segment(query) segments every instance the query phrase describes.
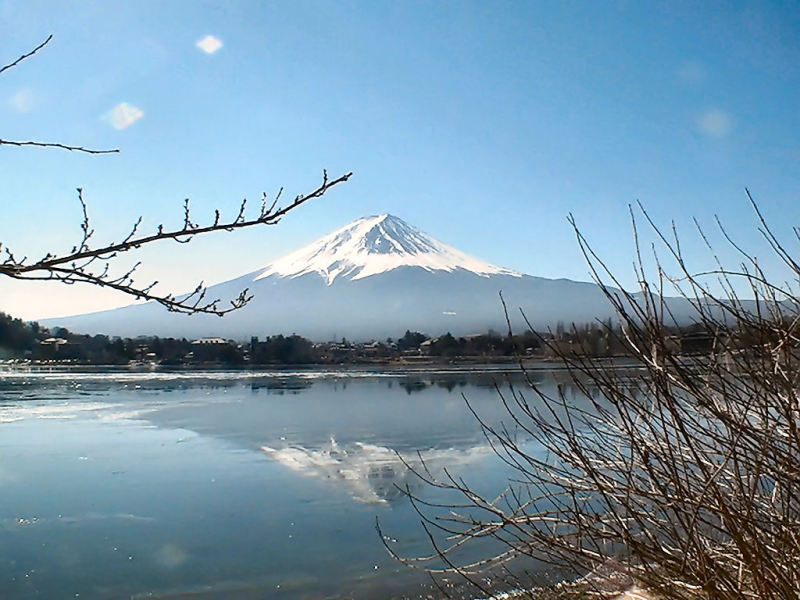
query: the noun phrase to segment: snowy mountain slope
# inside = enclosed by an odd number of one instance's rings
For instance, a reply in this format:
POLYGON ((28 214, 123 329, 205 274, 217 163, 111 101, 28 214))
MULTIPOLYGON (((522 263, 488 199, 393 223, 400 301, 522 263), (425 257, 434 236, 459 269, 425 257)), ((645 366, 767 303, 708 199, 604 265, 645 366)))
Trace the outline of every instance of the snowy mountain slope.
MULTIPOLYGON (((435 335, 449 331, 455 335, 482 333, 491 328, 503 332, 507 326, 498 293, 502 290, 511 314, 513 328, 520 331, 528 327, 519 312, 521 308, 534 328, 555 327, 557 321, 583 323, 614 316, 599 287, 591 283, 548 279, 524 275, 486 263, 448 246, 391 215, 362 218, 258 270, 209 288, 211 298, 234 298, 245 287, 255 296, 249 305, 222 318, 208 315, 182 315, 170 313, 155 303, 140 304, 108 311, 43 321, 47 326, 64 326, 74 331, 124 336, 151 335, 193 338, 211 336, 247 340, 252 336, 296 333, 318 341, 335 339, 367 340, 401 336, 408 328, 435 335)), ((689 314, 689 304, 676 298, 670 307, 675 315, 689 314)))
POLYGON ((360 219, 268 265, 254 279, 258 280, 273 275, 292 278, 316 272, 330 285, 340 276, 354 281, 405 266, 414 266, 430 271, 450 271, 461 269, 483 276, 503 274, 519 277, 518 273, 495 266, 467 255, 456 249, 442 243, 394 216, 385 214, 360 219))

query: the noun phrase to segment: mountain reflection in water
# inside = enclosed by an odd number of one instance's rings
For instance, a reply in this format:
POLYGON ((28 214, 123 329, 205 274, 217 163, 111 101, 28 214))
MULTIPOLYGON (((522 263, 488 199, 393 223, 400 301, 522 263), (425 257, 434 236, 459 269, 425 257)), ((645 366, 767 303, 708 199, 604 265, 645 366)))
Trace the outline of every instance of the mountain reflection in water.
POLYGON ((411 457, 400 457, 397 452, 387 447, 358 442, 342 448, 332 436, 329 446, 321 448, 287 447, 280 449, 263 446, 262 450, 276 461, 303 475, 341 483, 355 500, 365 503, 386 503, 399 500, 405 496, 404 491, 419 489, 423 483, 414 473, 422 473, 424 468, 433 475, 444 472, 445 468, 458 468, 468 465, 476 460, 487 456, 491 451, 487 445, 458 450, 454 449, 430 449, 411 457))
MULTIPOLYGON (((375 531, 376 515, 403 555, 423 555, 431 549, 414 508, 401 491, 407 488, 426 502, 447 502, 441 491, 426 485, 413 473, 424 469, 440 480, 446 472, 489 494, 500 492, 508 481, 503 464, 491 451, 463 397, 488 424, 508 420, 494 385, 508 382, 504 373, 452 372, 401 373, 360 371, 226 372, 159 371, 151 372, 12 372, 0 379, 0 596, 12 598, 71 597, 92 598, 128 597, 271 598, 294 600, 313 597, 418 598, 425 576, 390 559, 375 531)), ((555 385, 550 375, 538 375, 545 385, 555 385)))

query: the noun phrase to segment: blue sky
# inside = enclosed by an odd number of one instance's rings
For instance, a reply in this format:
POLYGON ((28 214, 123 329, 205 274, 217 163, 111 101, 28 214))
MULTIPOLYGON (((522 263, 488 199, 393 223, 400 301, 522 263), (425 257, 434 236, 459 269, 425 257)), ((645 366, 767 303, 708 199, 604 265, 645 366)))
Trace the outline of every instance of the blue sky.
MULTIPOLYGON (((685 235, 684 249, 702 266, 709 261, 692 230, 692 216, 711 228, 718 213, 738 240, 760 249, 755 223, 743 191, 748 186, 782 235, 800 220, 800 9, 795 3, 730 3, 699 7, 697 3, 581 2, 70 2, 0 1, 0 64, 9 62, 53 33, 54 41, 37 55, 0 77, 0 138, 54 141, 121 150, 119 155, 89 156, 58 151, 0 147, 0 240, 21 255, 71 248, 80 230, 74 188, 83 186, 100 242, 120 238, 140 214, 146 227, 181 222, 183 198, 192 198, 198 221, 217 207, 230 215, 244 196, 254 200, 283 186, 293 195, 314 188, 324 167, 332 174, 355 171, 354 179, 326 197, 295 212, 278 226, 143 250, 143 278, 170 282, 161 290, 183 291, 202 279, 212 284, 248 272, 360 216, 390 212, 466 252, 499 265, 536 275, 586 280, 589 276, 565 217, 572 212, 596 248, 627 286, 635 283, 627 205, 640 199, 660 224, 674 218, 685 235)), ((128 299, 93 289, 0 281, 0 310, 27 318, 76 313, 128 303, 128 299)))

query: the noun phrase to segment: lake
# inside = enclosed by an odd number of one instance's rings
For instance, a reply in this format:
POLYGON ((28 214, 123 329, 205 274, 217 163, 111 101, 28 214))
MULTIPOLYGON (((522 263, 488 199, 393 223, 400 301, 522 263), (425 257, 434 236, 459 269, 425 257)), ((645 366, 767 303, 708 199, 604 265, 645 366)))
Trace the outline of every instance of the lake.
MULTIPOLYGON (((407 487, 426 501, 443 501, 442 493, 422 483, 398 458, 398 453, 417 466, 419 452, 433 473, 450 472, 490 495, 503 491, 508 471, 489 448, 463 397, 488 421, 498 423, 504 415, 494 384, 505 385, 503 372, 432 371, 428 372, 312 371, 282 372, 6 371, 0 377, 0 598, 425 598, 432 588, 426 574, 391 559, 376 532, 376 516, 395 550, 406 556, 428 554, 431 545, 408 498, 400 491, 407 487)), ((552 374, 536 374, 546 386, 552 374)))

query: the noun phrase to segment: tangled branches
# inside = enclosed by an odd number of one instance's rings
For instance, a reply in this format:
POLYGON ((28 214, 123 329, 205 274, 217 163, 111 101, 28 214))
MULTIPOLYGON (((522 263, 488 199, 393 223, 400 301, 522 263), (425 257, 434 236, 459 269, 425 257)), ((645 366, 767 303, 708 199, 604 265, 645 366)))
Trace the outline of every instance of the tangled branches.
POLYGON ((608 335, 619 335, 635 358, 615 365, 562 349, 547 335, 541 341, 563 360, 569 382, 549 388, 528 377, 527 386, 497 389, 508 416, 504 426, 481 421, 487 441, 512 472, 507 489, 497 498, 485 497, 460 480, 417 471, 429 484, 456 494, 461 500, 450 505, 448 515, 412 497, 435 544, 432 558, 479 585, 478 573, 509 572, 520 557, 568 568, 578 576, 580 593, 603 592, 599 572, 605 571, 649 587, 660 598, 690 600, 779 599, 800 598, 800 336, 800 298, 796 286, 800 268, 753 204, 765 241, 791 272, 795 285, 772 283, 756 259, 722 231, 742 260, 737 269, 726 269, 720 261, 712 272, 691 273, 676 236, 663 234, 642 211, 677 268, 674 277, 656 260, 657 280, 649 285, 641 257, 637 260, 638 293, 625 292, 571 221, 595 279, 618 314, 620 327, 609 328, 608 335), (706 338, 706 351, 690 355, 668 329, 676 323, 663 289, 672 289, 693 307, 693 329, 706 338), (500 548, 479 561, 457 562, 462 547, 488 540, 500 548), (709 292, 707 276, 714 276, 724 294, 709 292))

